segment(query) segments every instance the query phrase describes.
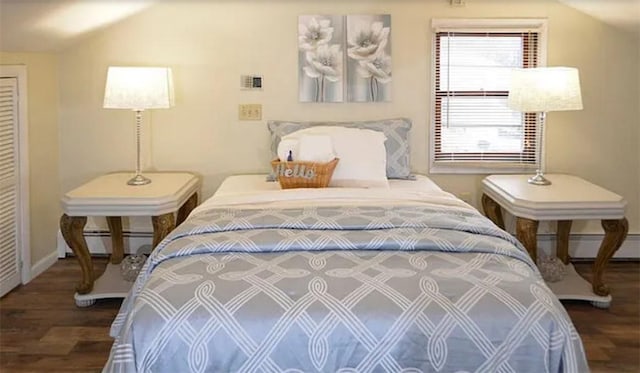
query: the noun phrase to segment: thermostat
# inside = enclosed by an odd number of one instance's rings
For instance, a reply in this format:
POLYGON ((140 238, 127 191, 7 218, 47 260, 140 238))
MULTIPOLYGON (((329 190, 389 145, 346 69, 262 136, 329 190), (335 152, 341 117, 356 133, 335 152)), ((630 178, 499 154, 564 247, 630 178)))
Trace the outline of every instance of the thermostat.
POLYGON ((248 90, 261 90, 263 85, 263 80, 262 76, 258 75, 241 75, 241 81, 240 85, 241 89, 248 90))

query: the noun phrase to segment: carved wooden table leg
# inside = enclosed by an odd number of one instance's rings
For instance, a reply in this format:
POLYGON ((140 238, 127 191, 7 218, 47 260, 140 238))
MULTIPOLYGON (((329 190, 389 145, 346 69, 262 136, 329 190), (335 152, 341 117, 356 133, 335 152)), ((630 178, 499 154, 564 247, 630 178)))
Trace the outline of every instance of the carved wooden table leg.
POLYGON ((489 219, 493 221, 496 225, 502 229, 505 229, 505 226, 501 210, 501 208, 495 201, 485 194, 483 194, 481 199, 484 212, 489 219))
POLYGON ((527 250, 532 259, 536 262, 537 258, 537 234, 538 226, 539 222, 537 221, 519 217, 517 217, 516 224, 516 235, 518 239, 523 245, 527 250))
POLYGON ((572 222, 571 220, 563 220, 557 222, 556 245, 556 254, 559 259, 566 265, 570 263, 570 257, 568 252, 570 232, 571 228, 572 222))
POLYGON ((86 223, 87 218, 83 216, 70 216, 63 214, 60 220, 60 224, 61 232, 68 246, 71 248, 79 262, 82 274, 82 278, 80 282, 76 287, 76 291, 80 294, 86 294, 92 291, 95 280, 92 259, 89 252, 86 241, 83 234, 83 229, 86 223))
POLYGON ((611 258, 620 247, 626 238, 628 230, 628 222, 626 218, 619 220, 602 220, 601 224, 605 231, 605 235, 598 252, 596 260, 593 265, 593 273, 592 288, 594 293, 601 296, 605 296, 609 295, 609 289, 607 285, 605 285, 602 278, 604 273, 605 268, 611 258))
POLYGON ((173 213, 168 213, 161 215, 152 217, 153 233, 153 241, 152 245, 154 249, 175 227, 175 219, 173 213))
POLYGON ((121 217, 115 216, 108 216, 107 221, 112 241, 112 253, 110 259, 111 264, 120 264, 123 259, 124 254, 123 243, 122 224, 121 217))
POLYGON ((180 225, 186 219, 193 209, 197 206, 198 202, 198 196, 196 192, 179 208, 177 215, 176 226, 180 225))

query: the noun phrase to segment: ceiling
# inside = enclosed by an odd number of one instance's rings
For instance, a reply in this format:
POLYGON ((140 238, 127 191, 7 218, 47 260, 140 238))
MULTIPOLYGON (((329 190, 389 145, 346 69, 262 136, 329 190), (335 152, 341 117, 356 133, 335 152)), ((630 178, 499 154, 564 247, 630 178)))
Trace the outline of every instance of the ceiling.
POLYGON ((53 52, 61 50, 95 31, 108 26, 145 9, 152 5, 156 0, 115 1, 107 0, 0 0, 0 50, 16 52, 53 52))
POLYGON ((558 0, 561 2, 613 26, 621 28, 636 35, 636 37, 640 36, 640 0, 558 0))
MULTIPOLYGON (((52 52, 59 51, 98 30, 144 10, 160 0, 131 0, 125 1, 101 0, 0 0, 0 50, 11 52, 52 52)), ((616 27, 623 29, 640 37, 640 0, 557 0, 616 27)))

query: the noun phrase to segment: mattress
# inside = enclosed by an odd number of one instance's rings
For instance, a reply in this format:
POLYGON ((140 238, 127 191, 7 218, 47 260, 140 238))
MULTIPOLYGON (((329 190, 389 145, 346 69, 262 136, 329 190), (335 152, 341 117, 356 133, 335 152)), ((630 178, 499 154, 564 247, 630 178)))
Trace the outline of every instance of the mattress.
POLYGON ((361 189, 339 188, 278 190, 277 184, 264 182, 263 176, 234 176, 224 181, 216 194, 202 204, 152 252, 121 308, 110 332, 115 339, 105 371, 110 372, 405 372, 588 372, 582 343, 565 310, 546 285, 522 245, 467 204, 445 192, 424 176, 415 181, 392 181, 389 189, 361 189))
MULTIPOLYGON (((266 181, 265 175, 236 175, 228 177, 224 180, 216 191, 215 196, 223 196, 264 191, 273 191, 280 190, 278 182, 274 182, 266 181)), ((395 190, 436 191, 443 191, 430 179, 423 175, 415 175, 417 180, 409 180, 389 179, 389 185, 390 189, 395 190)))
POLYGON ((263 208, 271 205, 288 206, 304 205, 309 203, 310 198, 315 205, 330 205, 338 203, 353 204, 370 202, 375 196, 379 196, 377 203, 402 203, 401 201, 387 198, 392 195, 401 196, 406 200, 419 200, 423 198, 433 196, 449 200, 451 203, 471 207, 451 194, 442 190, 437 184, 424 175, 416 175, 416 180, 407 180, 389 179, 389 188, 338 188, 298 189, 282 190, 277 182, 265 181, 265 175, 235 175, 226 178, 221 184, 212 197, 206 200, 193 211, 192 215, 211 208, 233 205, 242 205, 246 208, 251 208, 254 202, 257 208, 263 208))

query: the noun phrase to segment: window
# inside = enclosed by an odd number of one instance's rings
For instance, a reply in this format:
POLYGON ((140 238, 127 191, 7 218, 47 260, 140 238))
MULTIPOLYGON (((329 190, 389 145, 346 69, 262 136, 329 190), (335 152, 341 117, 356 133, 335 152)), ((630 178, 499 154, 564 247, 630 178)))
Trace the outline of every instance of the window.
POLYGON ((432 126, 430 148, 432 173, 495 172, 512 172, 536 167, 540 160, 538 150, 538 116, 534 113, 521 113, 507 108, 508 87, 512 68, 536 67, 542 64, 545 21, 528 20, 434 20, 434 85, 432 126))

